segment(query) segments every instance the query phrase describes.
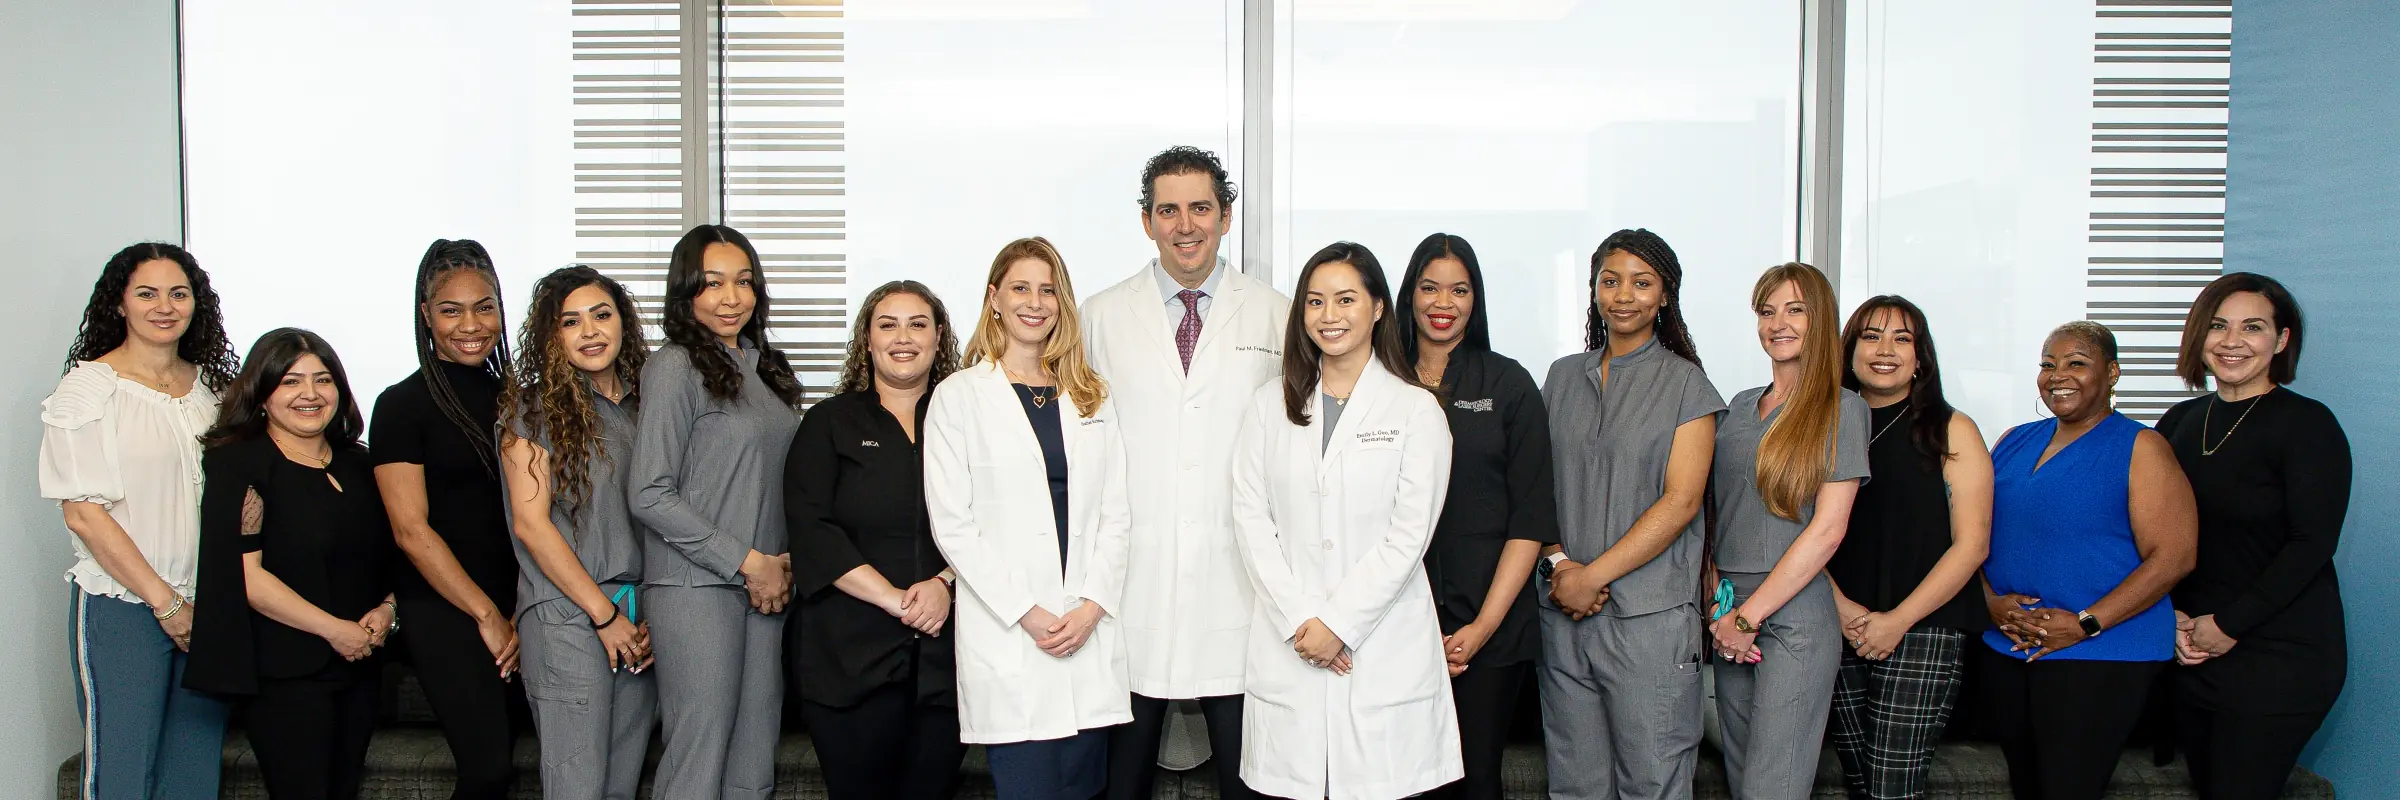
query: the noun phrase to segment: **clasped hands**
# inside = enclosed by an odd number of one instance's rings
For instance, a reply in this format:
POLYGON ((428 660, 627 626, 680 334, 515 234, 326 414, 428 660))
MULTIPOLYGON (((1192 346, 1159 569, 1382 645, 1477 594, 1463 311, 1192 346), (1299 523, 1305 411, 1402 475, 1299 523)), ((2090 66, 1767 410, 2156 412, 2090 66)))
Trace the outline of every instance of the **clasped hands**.
POLYGON ((1032 607, 1018 622, 1019 627, 1032 637, 1037 647, 1046 654, 1056 658, 1064 658, 1074 655, 1088 640, 1104 613, 1099 604, 1087 600, 1063 615, 1054 614, 1038 605, 1032 607))
POLYGON ((2001 632, 2011 640, 2013 652, 2026 652, 2028 662, 2080 643, 2087 639, 2076 612, 2064 609, 2040 606, 2040 599, 2015 593, 1992 596, 1987 605, 1987 614, 2001 632))
POLYGON ((1344 641, 1319 619, 1312 617, 1299 626, 1290 640, 1297 655, 1311 666, 1330 670, 1339 675, 1347 675, 1352 669, 1352 655, 1344 641))
POLYGON ((1559 562, 1550 574, 1550 598, 1560 611, 1577 621, 1598 614, 1610 597, 1610 590, 1606 581, 1600 580, 1598 574, 1583 569, 1584 565, 1570 560, 1559 562))
POLYGON ((2225 634, 2212 614, 2191 617, 2179 609, 2176 613, 2176 659, 2181 665, 2192 666, 2227 654, 2239 641, 2225 634))
POLYGON ((936 576, 917 583, 904 590, 892 586, 879 605, 886 613, 899 620, 906 626, 926 636, 938 636, 950 613, 951 599, 949 584, 936 576))
POLYGON ((1860 658, 1872 661, 1885 660, 1895 652, 1904 636, 1914 625, 1913 621, 1903 619, 1894 612, 1875 612, 1837 593, 1836 602, 1838 615, 1841 620, 1844 639, 1860 658))
POLYGON ((769 556, 753 549, 744 560, 739 569, 750 604, 762 614, 779 614, 789 602, 791 595, 791 568, 789 554, 769 556))

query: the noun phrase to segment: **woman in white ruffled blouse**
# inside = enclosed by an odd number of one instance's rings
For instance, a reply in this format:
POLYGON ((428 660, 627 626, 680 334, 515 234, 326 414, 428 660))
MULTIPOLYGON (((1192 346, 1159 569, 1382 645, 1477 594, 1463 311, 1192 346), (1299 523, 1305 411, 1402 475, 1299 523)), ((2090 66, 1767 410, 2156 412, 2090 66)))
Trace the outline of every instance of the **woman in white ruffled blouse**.
POLYGON ((76 558, 66 577, 73 584, 70 633, 78 706, 86 728, 80 794, 89 800, 216 797, 227 706, 219 699, 181 686, 192 623, 202 481, 199 437, 217 416, 218 392, 230 382, 239 364, 224 332, 217 298, 193 256, 173 244, 145 243, 127 247, 109 260, 94 287, 63 378, 43 406, 38 476, 42 496, 60 502, 76 558))

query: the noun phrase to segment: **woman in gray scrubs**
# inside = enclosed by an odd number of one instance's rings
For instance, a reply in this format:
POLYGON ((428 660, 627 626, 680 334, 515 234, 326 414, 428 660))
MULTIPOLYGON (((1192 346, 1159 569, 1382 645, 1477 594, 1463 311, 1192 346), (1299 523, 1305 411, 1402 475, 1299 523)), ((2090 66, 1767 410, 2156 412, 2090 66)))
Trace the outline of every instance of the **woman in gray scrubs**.
POLYGON ((1843 366, 1838 309, 1832 288, 1821 272, 1806 264, 1790 263, 1768 269, 1755 286, 1751 300, 1760 344, 1772 361, 1773 384, 1737 393, 1716 435, 1714 510, 1717 535, 1712 567, 1732 589, 1732 602, 1715 605, 1709 643, 1723 661, 1717 668, 1717 697, 1729 783, 1736 798, 1807 798, 1813 786, 1843 641, 1826 566, 1845 534, 1854 497, 1869 474, 1867 457, 1869 409, 1861 398, 1840 386, 1843 366))
POLYGON ((1702 507, 1722 400, 1702 370, 1680 312, 1681 265, 1666 241, 1646 230, 1622 230, 1608 237, 1592 256, 1586 351, 1554 362, 1543 388, 1553 452, 1559 541, 1539 561, 1540 685, 1552 798, 1689 798, 1701 728, 1699 583, 1703 551, 1702 507))
POLYGON ((542 746, 541 783, 546 800, 633 800, 656 716, 646 624, 638 620, 643 537, 632 521, 619 471, 630 456, 639 399, 638 378, 647 351, 632 300, 621 285, 586 266, 556 269, 536 285, 518 348, 517 382, 506 388, 499 410, 506 508, 520 568, 516 596, 522 672, 542 746))
POLYGON ((654 626, 664 750, 654 785, 656 796, 679 798, 766 798, 772 791, 782 703, 782 612, 791 595, 782 483, 790 441, 798 426, 801 389, 784 356, 765 339, 768 296, 756 251, 738 230, 703 224, 688 232, 671 251, 663 313, 667 343, 642 369, 643 407, 627 479, 634 519, 654 532, 645 547, 644 604, 654 626))

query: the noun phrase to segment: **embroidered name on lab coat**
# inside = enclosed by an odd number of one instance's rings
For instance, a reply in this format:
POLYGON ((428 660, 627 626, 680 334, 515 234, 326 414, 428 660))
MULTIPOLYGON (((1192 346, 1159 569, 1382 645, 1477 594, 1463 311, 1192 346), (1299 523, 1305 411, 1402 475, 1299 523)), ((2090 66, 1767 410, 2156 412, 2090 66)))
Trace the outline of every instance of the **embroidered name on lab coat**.
POLYGON ((1493 400, 1488 398, 1474 401, 1462 400, 1453 400, 1453 406, 1459 409, 1472 412, 1489 412, 1494 409, 1493 400))
POLYGON ((1089 426, 1103 423, 1107 420, 1098 418, 1088 419, 1080 420, 1080 426, 1089 426))
POLYGON ((1259 345, 1239 345, 1234 348, 1238 351, 1249 352, 1254 352, 1278 358, 1282 357, 1282 351, 1259 345))
POLYGON ((1361 443, 1383 443, 1396 442, 1402 431, 1396 429, 1382 429, 1361 432, 1357 434, 1357 441, 1361 443))

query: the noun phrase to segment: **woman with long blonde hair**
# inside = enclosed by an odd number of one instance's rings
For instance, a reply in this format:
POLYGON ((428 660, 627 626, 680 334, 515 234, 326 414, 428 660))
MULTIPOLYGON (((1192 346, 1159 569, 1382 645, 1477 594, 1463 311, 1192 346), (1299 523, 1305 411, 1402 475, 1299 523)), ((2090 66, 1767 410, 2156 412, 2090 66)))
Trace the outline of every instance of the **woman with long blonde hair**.
POLYGON ((1107 728, 1131 721, 1130 690, 1115 613, 1121 597, 1131 524, 1126 495, 1123 445, 1105 385, 1087 364, 1073 292, 1063 259, 1049 241, 1037 237, 1012 241, 993 259, 975 331, 965 347, 968 365, 935 389, 924 427, 925 494, 934 540, 958 578, 955 617, 960 739, 984 745, 1000 798, 1084 800, 1102 792, 1107 777, 1107 728))
POLYGON ((1736 394, 1716 435, 1714 517, 1717 534, 1711 567, 1719 576, 1709 642, 1724 662, 1717 671, 1717 705, 1722 723, 1728 778, 1735 796, 1745 798, 1806 798, 1812 790, 1841 652, 1841 628, 1825 567, 1842 542, 1857 491, 1868 477, 1869 409, 1861 398, 1841 386, 1842 350, 1835 294, 1826 276, 1810 265, 1789 262, 1765 271, 1751 293, 1760 345, 1772 361, 1773 383, 1736 394))

